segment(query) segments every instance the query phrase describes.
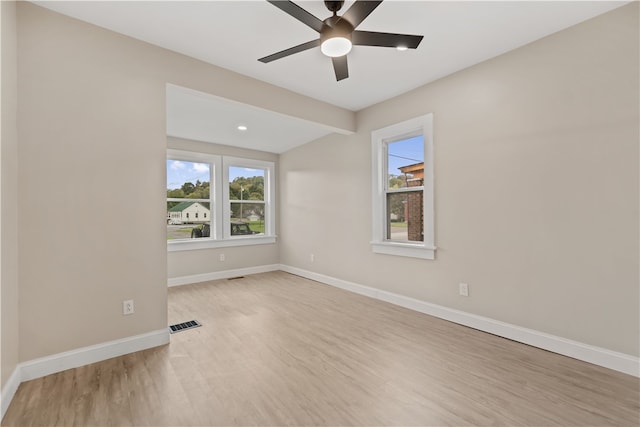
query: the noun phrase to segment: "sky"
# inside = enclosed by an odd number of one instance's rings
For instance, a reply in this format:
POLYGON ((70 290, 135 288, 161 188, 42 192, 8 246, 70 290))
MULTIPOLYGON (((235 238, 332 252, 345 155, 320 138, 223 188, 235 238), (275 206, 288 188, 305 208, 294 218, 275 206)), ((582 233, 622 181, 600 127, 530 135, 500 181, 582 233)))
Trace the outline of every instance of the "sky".
MULTIPOLYGON (((395 175, 401 175, 401 171, 397 168, 425 161, 424 160, 424 141, 422 136, 413 137, 388 144, 388 157, 389 173, 395 175)), ((198 179, 202 182, 208 182, 210 178, 209 164, 177 160, 167 160, 167 189, 173 189, 180 188, 186 182, 190 182, 194 184, 198 179)), ((258 176, 264 176, 264 171, 253 169, 233 166, 229 168, 229 178, 232 182, 236 177, 243 176, 247 177, 258 176)))
POLYGON ((417 163, 424 162, 424 139, 422 135, 394 142, 388 144, 388 162, 389 174, 400 175, 403 173, 397 168, 417 163))
MULTIPOLYGON (((208 164, 177 160, 167 160, 167 189, 172 189, 181 188, 186 181, 195 184, 198 179, 202 182, 208 182, 210 179, 210 169, 208 164)), ((260 170, 233 166, 229 168, 229 178, 232 182, 236 177, 243 176, 247 177, 258 176, 264 176, 264 172, 260 170)))

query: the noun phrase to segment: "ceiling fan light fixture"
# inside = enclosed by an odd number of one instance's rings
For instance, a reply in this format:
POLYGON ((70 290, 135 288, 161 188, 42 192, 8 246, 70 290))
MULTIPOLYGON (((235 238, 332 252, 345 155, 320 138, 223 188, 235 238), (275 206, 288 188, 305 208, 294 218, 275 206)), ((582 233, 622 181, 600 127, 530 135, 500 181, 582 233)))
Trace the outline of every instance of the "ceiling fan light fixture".
POLYGON ((345 0, 335 1, 324 0, 325 6, 333 15, 323 20, 315 16, 291 0, 267 0, 268 2, 320 34, 319 39, 309 41, 258 59, 263 64, 314 48, 320 47, 323 54, 331 58, 336 80, 340 81, 349 77, 347 55, 352 49, 353 44, 360 46, 369 46, 395 48, 399 50, 416 49, 424 36, 415 35, 355 30, 384 0, 355 0, 344 14, 340 15, 336 14, 344 6, 345 0))
POLYGON ((339 37, 334 37, 324 40, 321 45, 321 52, 325 55, 331 57, 338 57, 343 56, 347 54, 351 51, 352 47, 352 41, 345 37, 337 36, 339 37))

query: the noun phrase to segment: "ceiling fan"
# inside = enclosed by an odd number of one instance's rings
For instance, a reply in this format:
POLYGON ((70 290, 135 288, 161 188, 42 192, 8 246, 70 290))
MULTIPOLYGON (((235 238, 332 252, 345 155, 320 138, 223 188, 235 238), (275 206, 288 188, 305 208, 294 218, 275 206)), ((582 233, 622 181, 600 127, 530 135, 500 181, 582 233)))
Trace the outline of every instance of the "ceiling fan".
POLYGON ((324 55, 331 57, 337 81, 349 78, 347 56, 353 45, 387 47, 397 48, 403 50, 417 48, 423 38, 421 35, 411 35, 364 31, 355 30, 382 1, 372 1, 356 0, 353 4, 341 17, 336 14, 342 8, 344 1, 324 1, 325 5, 334 16, 321 20, 291 1, 272 0, 267 1, 319 33, 320 38, 290 48, 259 59, 260 62, 266 63, 319 46, 324 55))

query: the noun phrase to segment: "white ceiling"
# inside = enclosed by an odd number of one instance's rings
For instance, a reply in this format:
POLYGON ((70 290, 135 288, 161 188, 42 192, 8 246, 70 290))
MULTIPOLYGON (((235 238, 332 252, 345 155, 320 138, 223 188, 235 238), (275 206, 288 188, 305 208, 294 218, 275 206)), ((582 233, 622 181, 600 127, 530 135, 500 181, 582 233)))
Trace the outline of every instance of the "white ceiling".
POLYGON ((282 153, 297 146, 316 139, 333 132, 331 128, 314 123, 221 98, 175 85, 167 85, 167 135, 172 136, 276 153, 282 153), (243 132, 237 128, 241 125, 248 127, 243 132))
MULTIPOLYGON (((319 37, 316 32, 265 1, 34 1, 39 5, 94 24, 308 96, 353 111, 357 111, 498 55, 623 5, 629 1, 414 1, 386 0, 359 26, 359 30, 420 34, 425 36, 418 49, 403 52, 387 48, 355 46, 348 56, 350 78, 336 82, 330 60, 316 48, 266 64, 256 61, 262 57, 319 37)), ((222 99, 176 90, 171 96, 178 104, 168 106, 168 131, 176 136, 278 152, 282 152, 331 132, 320 126, 241 105, 228 105, 222 99), (272 135, 254 133, 224 133, 220 129, 236 128, 244 109, 252 121, 264 124, 275 123, 272 135), (228 121, 225 125, 211 123, 206 108, 222 122, 223 118, 228 121), (207 121, 195 117, 208 117, 207 121)), ((301 1, 296 2, 322 20, 330 15, 322 1, 301 1)), ((340 15, 354 2, 346 1, 340 15)), ((258 125, 252 132, 263 131, 258 125)))

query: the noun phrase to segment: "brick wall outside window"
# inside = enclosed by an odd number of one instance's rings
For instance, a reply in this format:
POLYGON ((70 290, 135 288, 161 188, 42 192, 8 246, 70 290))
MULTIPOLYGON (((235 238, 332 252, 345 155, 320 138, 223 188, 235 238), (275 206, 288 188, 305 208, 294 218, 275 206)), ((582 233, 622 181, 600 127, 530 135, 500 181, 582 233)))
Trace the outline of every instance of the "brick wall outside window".
MULTIPOLYGON (((424 241, 423 228, 423 214, 424 216, 423 207, 423 191, 413 192, 408 193, 407 202, 405 206, 405 216, 408 228, 408 241, 424 241)), ((424 179, 411 179, 406 182, 408 187, 423 186, 424 179)))

